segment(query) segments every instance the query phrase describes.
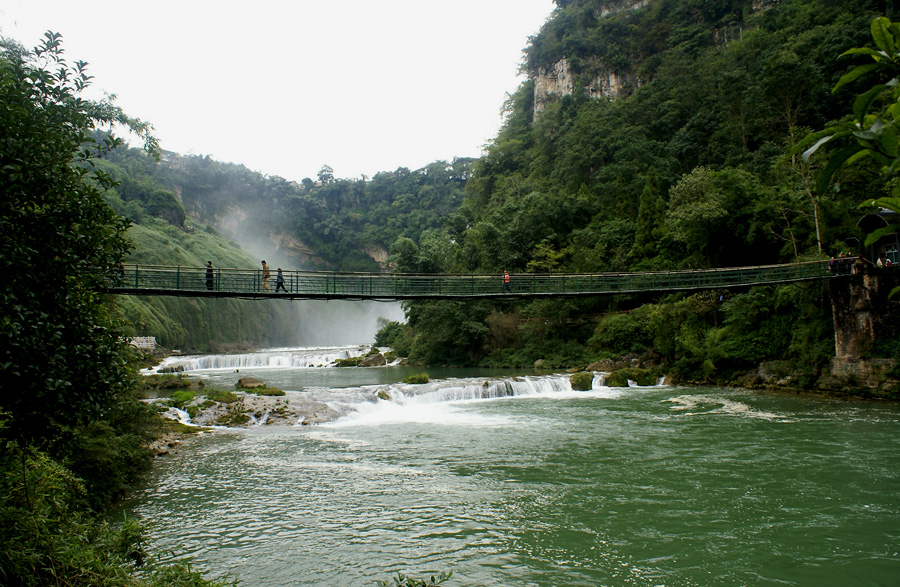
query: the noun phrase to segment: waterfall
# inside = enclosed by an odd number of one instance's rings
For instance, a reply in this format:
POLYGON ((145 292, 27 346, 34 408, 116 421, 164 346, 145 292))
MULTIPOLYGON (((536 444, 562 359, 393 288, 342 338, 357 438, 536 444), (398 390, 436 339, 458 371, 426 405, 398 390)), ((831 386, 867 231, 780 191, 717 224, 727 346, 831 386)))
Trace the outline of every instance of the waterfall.
POLYGON ((156 373, 190 372, 194 371, 219 369, 226 370, 253 368, 304 368, 329 366, 338 360, 363 355, 369 350, 369 346, 352 346, 350 347, 328 347, 281 349, 272 349, 251 353, 169 357, 156 367, 144 371, 145 374, 156 373))
MULTIPOLYGON (((340 394, 330 394, 318 397, 339 413, 340 417, 324 426, 380 425, 391 422, 420 422, 452 425, 457 418, 462 423, 471 424, 475 416, 462 410, 462 403, 497 400, 508 398, 525 397, 561 399, 592 397, 614 399, 622 397, 639 387, 631 382, 628 388, 609 388, 603 384, 608 373, 597 372, 590 391, 576 391, 572 389, 568 375, 548 375, 485 379, 477 378, 438 380, 419 385, 399 383, 386 386, 369 386, 342 389, 340 394)), ((483 423, 490 425, 502 424, 503 417, 486 418, 483 423)))

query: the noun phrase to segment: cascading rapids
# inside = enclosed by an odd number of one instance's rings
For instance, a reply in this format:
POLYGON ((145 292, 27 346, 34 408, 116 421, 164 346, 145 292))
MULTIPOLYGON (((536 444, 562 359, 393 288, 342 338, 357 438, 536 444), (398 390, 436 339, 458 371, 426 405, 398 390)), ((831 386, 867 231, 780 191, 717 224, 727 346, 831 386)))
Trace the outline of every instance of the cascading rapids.
POLYGON ((225 369, 232 370, 250 368, 305 368, 329 366, 339 360, 361 355, 366 353, 370 347, 360 346, 356 347, 335 347, 275 349, 251 353, 169 357, 152 369, 146 370, 145 373, 157 373, 188 372, 204 370, 225 369))

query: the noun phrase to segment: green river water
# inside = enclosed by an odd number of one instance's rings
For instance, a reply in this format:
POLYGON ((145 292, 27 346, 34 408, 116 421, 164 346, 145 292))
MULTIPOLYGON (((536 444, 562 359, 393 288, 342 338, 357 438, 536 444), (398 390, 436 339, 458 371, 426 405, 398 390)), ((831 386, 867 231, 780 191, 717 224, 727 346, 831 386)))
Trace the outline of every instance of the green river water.
MULTIPOLYGON (((807 586, 900 585, 900 406, 762 394, 712 388, 638 387, 571 392, 560 375, 531 378, 504 397, 472 398, 461 392, 419 393, 392 384, 392 395, 403 401, 352 404, 354 394, 370 396, 363 380, 384 381, 391 369, 347 371, 350 384, 342 387, 336 371, 284 368, 258 371, 264 379, 277 379, 285 389, 336 397, 348 416, 326 425, 215 431, 189 440, 175 454, 159 459, 153 476, 128 507, 151 522, 154 547, 189 556, 212 577, 228 571, 248 587, 370 585, 400 572, 420 578, 443 569, 455 573, 447 586, 703 586, 790 585, 807 586), (328 380, 328 386, 309 391, 309 381, 328 380)), ((457 381, 457 386, 485 387, 483 375, 457 381)), ((212 370, 203 375, 224 383, 231 372, 212 370)))

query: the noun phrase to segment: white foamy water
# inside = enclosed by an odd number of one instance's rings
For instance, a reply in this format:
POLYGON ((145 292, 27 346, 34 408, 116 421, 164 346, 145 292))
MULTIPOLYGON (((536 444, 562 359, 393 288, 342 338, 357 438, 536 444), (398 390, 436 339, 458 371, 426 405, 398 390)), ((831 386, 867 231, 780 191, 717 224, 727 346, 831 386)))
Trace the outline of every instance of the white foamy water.
POLYGON ((271 349, 250 353, 168 357, 156 367, 142 371, 146 374, 173 372, 192 372, 208 370, 267 368, 307 368, 332 366, 337 360, 364 355, 371 347, 366 346, 349 346, 345 347, 326 347, 271 349))
POLYGON ((672 409, 680 412, 685 416, 710 415, 723 415, 770 420, 785 420, 786 416, 766 411, 755 409, 745 403, 714 396, 683 395, 669 398, 663 401, 673 404, 672 409))
POLYGON ((420 385, 396 384, 386 387, 367 387, 343 391, 345 398, 339 405, 332 403, 343 415, 335 421, 324 425, 333 427, 354 426, 374 426, 396 423, 417 423, 462 426, 490 426, 523 425, 512 417, 475 415, 465 409, 465 405, 475 402, 498 401, 516 398, 541 398, 566 399, 581 398, 614 399, 628 393, 627 389, 603 387, 606 373, 596 373, 594 379, 592 389, 587 391, 573 391, 568 375, 531 376, 493 379, 480 378, 439 380, 420 385), (385 393, 390 399, 374 399, 378 390, 385 393), (351 399, 355 394, 364 401, 355 404, 351 399))
MULTIPOLYGON (((425 384, 411 384, 402 382, 412 368, 332 368, 337 360, 365 355, 371 347, 362 346, 276 349, 241 354, 171 357, 148 373, 159 372, 181 372, 205 379, 208 386, 230 389, 246 370, 288 393, 288 401, 293 405, 310 404, 294 424, 303 425, 309 410, 315 411, 317 422, 332 426, 373 426, 396 423, 416 423, 461 426, 507 426, 515 421, 506 415, 476 416, 460 406, 474 402, 487 402, 518 398, 550 398, 561 400, 577 398, 615 399, 637 388, 632 381, 629 388, 609 388, 604 384, 608 373, 595 371, 590 391, 573 391, 568 374, 467 377, 438 376, 425 384), (384 383, 359 385, 360 379, 371 381, 373 376, 384 383)), ((259 419, 251 418, 254 424, 265 424, 267 415, 264 411, 259 419)), ((178 414, 178 420, 189 421, 186 415, 178 414)))

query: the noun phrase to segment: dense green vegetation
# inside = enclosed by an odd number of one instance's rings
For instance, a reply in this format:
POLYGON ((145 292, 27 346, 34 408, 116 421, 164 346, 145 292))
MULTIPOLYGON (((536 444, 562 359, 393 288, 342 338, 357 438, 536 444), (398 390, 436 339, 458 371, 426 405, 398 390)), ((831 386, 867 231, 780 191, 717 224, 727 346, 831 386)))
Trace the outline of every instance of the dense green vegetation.
MULTIPOLYGON (((859 247, 866 237, 857 228, 859 201, 883 196, 887 180, 872 161, 838 170, 827 190, 815 189, 826 158, 804 160, 791 152, 808 132, 845 117, 854 96, 847 86, 831 91, 842 76, 860 62, 860 55, 837 59, 842 52, 868 42, 870 21, 887 9, 883 2, 803 0, 777 2, 657 0, 641 8, 604 12, 621 4, 600 0, 557 2, 559 8, 526 50, 526 67, 533 78, 508 99, 506 122, 484 157, 475 162, 461 209, 444 228, 452 245, 437 258, 413 243, 405 257, 421 256, 446 271, 513 272, 635 271, 767 264, 830 256, 859 247), (534 102, 540 74, 565 57, 576 88, 571 94, 534 102), (597 85, 612 73, 623 81, 615 100, 580 90, 597 85)), ((817 286, 784 286, 742 292, 568 301, 546 301, 500 305, 441 303, 410 304, 408 326, 391 332, 391 341, 415 362, 527 366, 542 358, 547 367, 589 364, 593 360, 637 354, 664 365, 681 380, 728 380, 767 361, 782 361, 812 385, 835 352, 828 296, 817 286)))
MULTIPOLYGON (((107 526, 99 515, 149 466, 148 441, 158 433, 158 419, 133 395, 136 358, 124 339, 131 334, 154 334, 169 346, 265 345, 289 333, 273 331, 279 309, 224 301, 105 300, 97 291, 115 279, 120 262, 256 267, 257 261, 229 239, 247 231, 270 244, 285 235, 302 244, 297 264, 312 268, 482 273, 620 271, 761 264, 822 257, 859 247, 865 237, 855 225, 864 199, 898 210, 896 184, 898 94, 895 84, 851 87, 865 73, 898 74, 900 29, 886 20, 868 24, 890 7, 879 1, 784 0, 780 2, 657 0, 639 8, 607 12, 619 3, 606 0, 558 0, 558 11, 526 49, 526 65, 534 78, 509 97, 506 122, 482 159, 435 163, 419 170, 400 169, 365 180, 335 179, 330 168, 298 184, 199 156, 159 165, 148 125, 128 117, 111 103, 83 101, 77 95, 90 82, 82 64, 63 61, 58 36, 51 35, 32 53, 4 39, 0 53, 0 260, 4 276, 0 310, 0 583, 20 585, 212 585, 185 563, 168 563, 146 553, 140 523, 107 526), (576 87, 572 93, 535 102, 535 83, 564 57, 576 87), (122 123, 146 140, 149 153, 127 148, 99 127, 122 123), (623 81, 614 100, 580 91, 611 76, 623 81), (857 50, 841 61, 835 56, 870 41, 882 51, 857 50), (799 156, 803 149, 824 136, 835 138, 799 156)), ((638 355, 684 381, 732 380, 766 361, 797 375, 802 385, 814 385, 834 350, 830 310, 820 285, 807 285, 685 295, 523 302, 424 302, 407 304, 408 324, 387 324, 377 341, 425 364, 564 367, 638 355)), ((900 341, 884 340, 873 351, 897 358, 900 341)), ((654 370, 619 371, 620 379, 655 376, 654 370)), ((211 390, 217 401, 231 401, 234 394, 211 390)), ((171 401, 189 401, 194 393, 186 390, 171 401)))
POLYGON ((146 553, 140 523, 130 522, 111 528, 101 518, 102 509, 119 497, 151 462, 147 445, 159 420, 133 394, 133 361, 121 329, 98 292, 116 276, 114 269, 127 252, 126 221, 106 205, 102 195, 114 185, 111 177, 92 163, 119 144, 113 136, 97 142, 90 137, 97 125, 121 123, 144 137, 151 152, 156 147, 145 123, 130 118, 111 103, 84 101, 78 95, 90 82, 81 61, 70 65, 63 59, 59 36, 50 33, 32 53, 5 39, 0 46, 0 236, 0 264, 4 278, 0 288, 0 504, 0 584, 28 586, 81 585, 136 586, 211 585, 185 563, 168 564, 146 553))

